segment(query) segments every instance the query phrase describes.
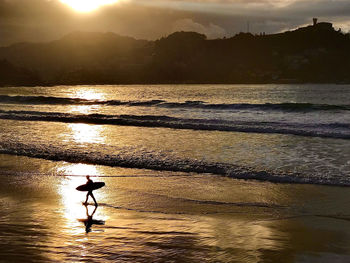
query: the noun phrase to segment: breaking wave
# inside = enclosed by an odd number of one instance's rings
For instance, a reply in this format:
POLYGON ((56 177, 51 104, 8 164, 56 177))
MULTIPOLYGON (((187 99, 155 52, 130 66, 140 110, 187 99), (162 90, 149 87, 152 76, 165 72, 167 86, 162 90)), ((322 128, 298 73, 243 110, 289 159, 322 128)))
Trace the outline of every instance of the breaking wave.
POLYGON ((163 100, 133 101, 107 100, 90 100, 79 98, 49 97, 51 96, 16 96, 0 95, 0 103, 16 104, 45 105, 95 105, 118 106, 134 106, 153 107, 176 108, 192 108, 203 109, 226 110, 251 110, 274 111, 299 111, 303 112, 314 111, 350 111, 350 105, 333 105, 323 104, 301 103, 279 103, 275 104, 271 103, 259 104, 237 103, 233 104, 212 104, 201 101, 172 102, 168 102, 163 100))
POLYGON ((25 156, 56 161, 64 161, 74 163, 80 163, 118 167, 146 169, 164 171, 195 173, 207 173, 239 179, 265 181, 277 183, 317 184, 327 185, 350 186, 350 178, 345 175, 338 177, 331 177, 318 175, 308 176, 293 172, 288 173, 267 171, 260 171, 247 167, 242 167, 232 164, 216 162, 210 162, 193 159, 183 159, 168 155, 159 156, 159 154, 140 151, 127 154, 129 149, 120 149, 113 147, 106 152, 102 152, 97 150, 91 150, 91 148, 65 145, 64 146, 44 145, 39 145, 21 142, 14 142, 3 140, 0 143, 0 153, 5 154, 25 156))
POLYGON ((5 119, 29 121, 38 121, 57 122, 113 125, 128 126, 151 127, 158 127, 178 129, 185 129, 215 131, 264 133, 273 133, 317 137, 333 138, 346 139, 350 139, 350 124, 337 122, 324 124, 314 123, 293 123, 271 122, 245 121, 228 121, 216 119, 194 119, 180 118, 165 116, 143 115, 127 115, 83 114, 76 114, 53 112, 23 111, 8 111, 0 110, 0 119, 5 119))

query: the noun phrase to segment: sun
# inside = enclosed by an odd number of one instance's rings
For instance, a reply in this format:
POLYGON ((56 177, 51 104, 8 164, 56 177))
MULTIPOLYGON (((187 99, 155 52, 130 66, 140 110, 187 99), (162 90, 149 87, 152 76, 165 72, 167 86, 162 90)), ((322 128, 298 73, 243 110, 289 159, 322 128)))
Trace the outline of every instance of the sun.
POLYGON ((119 1, 117 0, 59 0, 63 3, 69 5, 69 6, 77 11, 82 12, 90 12, 95 10, 104 5, 111 5, 119 1))

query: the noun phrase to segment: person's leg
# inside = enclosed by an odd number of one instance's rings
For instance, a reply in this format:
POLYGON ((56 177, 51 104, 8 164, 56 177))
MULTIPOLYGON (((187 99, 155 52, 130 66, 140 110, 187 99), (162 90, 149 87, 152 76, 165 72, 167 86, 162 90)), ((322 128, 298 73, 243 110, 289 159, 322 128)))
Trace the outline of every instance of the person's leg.
POLYGON ((84 204, 87 205, 87 203, 90 192, 88 192, 86 196, 86 200, 85 200, 84 204))
POLYGON ((98 205, 94 196, 91 191, 91 194, 90 194, 94 201, 95 205, 95 206, 99 206, 98 205))

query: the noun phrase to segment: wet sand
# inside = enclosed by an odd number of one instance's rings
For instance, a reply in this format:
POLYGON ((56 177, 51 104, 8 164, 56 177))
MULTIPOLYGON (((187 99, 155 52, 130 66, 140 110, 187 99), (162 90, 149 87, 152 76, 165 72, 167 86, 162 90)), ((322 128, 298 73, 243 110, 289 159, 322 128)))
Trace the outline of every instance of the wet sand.
POLYGON ((195 174, 160 172, 145 170, 113 168, 98 166, 47 161, 34 158, 0 155, 1 172, 0 201, 2 212, 0 218, 0 262, 52 262, 56 261, 75 262, 87 261, 92 262, 346 262, 350 260, 350 220, 348 188, 306 185, 277 184, 238 180, 203 174, 195 174), (93 193, 100 204, 95 211, 91 200, 87 208, 81 204, 85 199, 85 193, 76 191, 75 187, 86 182, 84 172, 97 176, 91 178, 95 181, 104 181, 107 186, 93 193))

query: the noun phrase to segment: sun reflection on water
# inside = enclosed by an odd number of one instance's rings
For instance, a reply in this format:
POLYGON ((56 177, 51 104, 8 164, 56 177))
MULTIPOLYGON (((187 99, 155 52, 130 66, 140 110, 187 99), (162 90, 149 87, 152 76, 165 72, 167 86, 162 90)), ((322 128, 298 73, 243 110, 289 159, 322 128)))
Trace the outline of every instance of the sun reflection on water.
POLYGON ((79 87, 79 88, 72 90, 71 95, 72 98, 76 98, 84 100, 90 101, 93 103, 90 105, 75 105, 69 106, 70 108, 70 113, 87 114, 96 113, 101 107, 101 105, 94 105, 93 102, 96 101, 96 102, 105 100, 106 98, 106 94, 100 90, 94 87, 79 87))
MULTIPOLYGON (((82 204, 85 200, 87 192, 80 192, 76 190, 76 187, 86 183, 85 175, 94 176, 100 176, 103 172, 93 165, 79 163, 75 164, 66 163, 57 168, 57 174, 67 175, 60 185, 58 191, 61 196, 61 200, 63 205, 63 213, 66 220, 66 227, 71 235, 82 234, 85 230, 82 221, 88 217, 86 209, 82 204)), ((94 143, 104 143, 104 136, 102 136, 103 128, 102 126, 79 123, 67 124, 67 133, 64 135, 67 141, 73 140, 76 143, 86 145, 94 143)), ((98 202, 105 199, 103 191, 94 191, 94 196, 98 202)), ((95 216, 101 217, 105 220, 104 216, 99 213, 104 209, 98 209, 95 216)), ((91 196, 89 202, 92 202, 91 196)))
POLYGON ((101 92, 95 88, 91 87, 82 87, 84 88, 75 90, 74 94, 72 94, 73 96, 81 99, 90 100, 94 100, 98 101, 106 99, 105 98, 105 93, 101 92))
POLYGON ((76 105, 74 106, 70 106, 70 113, 77 114, 92 114, 97 112, 97 110, 101 107, 98 105, 76 105))
POLYGON ((102 126, 78 123, 73 123, 75 124, 68 124, 67 127, 71 130, 74 141, 78 143, 104 143, 105 139, 103 135, 102 136, 102 132, 104 128, 102 126))

